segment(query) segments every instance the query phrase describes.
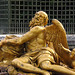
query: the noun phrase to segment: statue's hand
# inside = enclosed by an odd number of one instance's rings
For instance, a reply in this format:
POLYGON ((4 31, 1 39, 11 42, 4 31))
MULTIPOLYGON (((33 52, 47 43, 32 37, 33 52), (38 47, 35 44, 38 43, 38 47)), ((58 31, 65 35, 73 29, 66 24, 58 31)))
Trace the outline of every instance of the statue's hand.
POLYGON ((15 45, 19 45, 18 41, 21 41, 17 38, 12 38, 14 39, 6 39, 1 42, 4 44, 5 44, 12 45, 10 44, 15 45))
POLYGON ((0 47, 4 45, 5 44, 10 44, 12 41, 8 39, 3 39, 2 41, 1 39, 0 46, 0 47))
POLYGON ((5 42, 6 44, 6 42, 5 38, 4 40, 1 40, 0 45, 1 47, 5 42))
POLYGON ((6 44, 6 40, 4 39, 0 41, 0 49, 2 47, 5 42, 6 44))

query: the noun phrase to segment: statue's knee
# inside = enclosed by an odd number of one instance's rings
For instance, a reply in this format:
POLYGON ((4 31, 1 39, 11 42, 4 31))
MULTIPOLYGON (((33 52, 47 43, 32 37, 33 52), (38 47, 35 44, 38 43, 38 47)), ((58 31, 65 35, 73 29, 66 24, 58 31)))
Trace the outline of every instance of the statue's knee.
POLYGON ((50 61, 43 61, 40 65, 41 68, 47 70, 50 65, 51 65, 50 61))
POLYGON ((19 61, 19 59, 17 58, 13 60, 12 61, 12 65, 17 64, 19 61))

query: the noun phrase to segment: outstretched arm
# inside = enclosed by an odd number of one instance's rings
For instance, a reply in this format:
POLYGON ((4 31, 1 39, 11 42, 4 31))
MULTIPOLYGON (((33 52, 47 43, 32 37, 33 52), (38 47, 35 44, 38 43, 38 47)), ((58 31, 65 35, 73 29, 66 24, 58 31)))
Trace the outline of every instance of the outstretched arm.
POLYGON ((41 32, 45 30, 43 27, 35 26, 37 27, 32 28, 29 32, 25 33, 22 37, 17 38, 9 39, 2 41, 3 44, 7 43, 10 44, 22 44, 34 38, 41 32))

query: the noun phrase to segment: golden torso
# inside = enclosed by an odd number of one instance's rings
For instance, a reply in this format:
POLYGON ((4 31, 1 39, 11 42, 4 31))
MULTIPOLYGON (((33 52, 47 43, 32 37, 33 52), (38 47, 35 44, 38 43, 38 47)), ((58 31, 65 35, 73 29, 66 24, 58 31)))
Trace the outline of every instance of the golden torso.
POLYGON ((27 52, 34 51, 37 49, 39 49, 43 47, 46 47, 46 42, 45 35, 45 31, 43 31, 40 33, 34 38, 26 43, 26 48, 27 52))

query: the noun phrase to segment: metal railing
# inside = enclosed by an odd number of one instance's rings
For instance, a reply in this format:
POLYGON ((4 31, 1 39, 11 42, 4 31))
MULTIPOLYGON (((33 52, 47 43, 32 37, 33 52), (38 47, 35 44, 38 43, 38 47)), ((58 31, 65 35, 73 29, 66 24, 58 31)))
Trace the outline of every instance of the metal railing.
POLYGON ((41 10, 46 12, 48 14, 49 20, 48 25, 51 24, 51 20, 54 19, 54 18, 59 20, 64 26, 67 33, 68 34, 75 34, 75 0, 0 0, 0 10, 1 8, 0 15, 0 34, 21 34, 27 32, 29 29, 28 24, 29 26, 29 22, 37 11, 41 11, 41 10))
POLYGON ((25 27, 27 26, 22 22, 19 24, 18 20, 16 23, 17 24, 13 24, 10 26, 13 26, 9 28, 9 33, 14 34, 22 34, 28 31, 29 31, 29 27, 25 27))

